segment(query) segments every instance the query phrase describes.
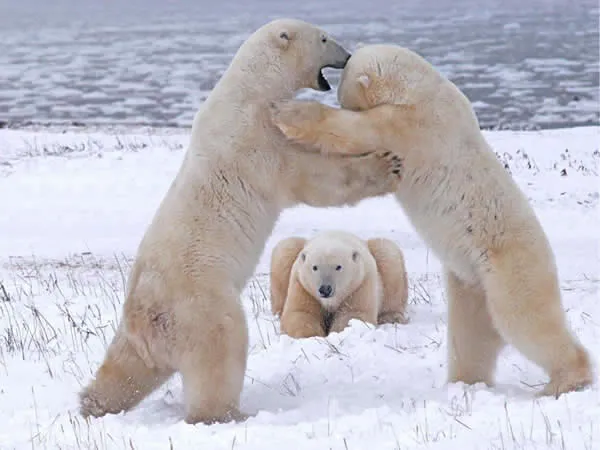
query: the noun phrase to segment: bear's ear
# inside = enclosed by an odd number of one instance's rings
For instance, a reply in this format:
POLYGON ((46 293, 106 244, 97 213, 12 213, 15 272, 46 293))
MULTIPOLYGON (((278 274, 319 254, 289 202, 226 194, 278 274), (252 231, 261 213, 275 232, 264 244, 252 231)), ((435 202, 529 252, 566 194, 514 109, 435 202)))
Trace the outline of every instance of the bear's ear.
POLYGON ((371 79, 369 75, 367 74, 362 74, 358 76, 357 81, 361 86, 365 88, 365 89, 369 87, 371 83, 371 79))
POLYGON ((305 262, 306 260, 306 255, 303 251, 303 253, 301 253, 300 258, 302 262, 305 262))
POLYGON ((273 37, 276 45, 283 50, 287 49, 289 46, 291 41, 294 37, 292 32, 288 29, 282 28, 275 32, 273 37))
POLYGON ((356 262, 359 256, 359 252, 357 251, 353 251, 352 255, 352 259, 355 263, 356 262))

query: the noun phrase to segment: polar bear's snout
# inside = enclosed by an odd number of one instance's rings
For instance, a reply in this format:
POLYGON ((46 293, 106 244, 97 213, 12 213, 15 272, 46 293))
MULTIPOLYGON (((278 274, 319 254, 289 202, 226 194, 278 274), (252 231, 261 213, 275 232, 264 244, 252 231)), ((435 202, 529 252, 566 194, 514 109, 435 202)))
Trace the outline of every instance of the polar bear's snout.
POLYGON ((319 288, 318 290, 319 294, 322 298, 328 298, 332 296, 334 291, 332 285, 330 284, 322 284, 319 288))
POLYGON ((346 65, 351 56, 351 54, 343 47, 335 41, 330 41, 332 46, 334 46, 334 51, 332 52, 335 56, 331 62, 325 64, 322 68, 329 67, 339 69, 343 69, 346 65))
POLYGON ((343 69, 352 55, 343 47, 332 39, 328 39, 326 43, 328 47, 325 53, 326 57, 326 60, 323 65, 319 68, 317 81, 319 90, 323 91, 327 91, 331 90, 331 86, 321 71, 325 68, 343 69))

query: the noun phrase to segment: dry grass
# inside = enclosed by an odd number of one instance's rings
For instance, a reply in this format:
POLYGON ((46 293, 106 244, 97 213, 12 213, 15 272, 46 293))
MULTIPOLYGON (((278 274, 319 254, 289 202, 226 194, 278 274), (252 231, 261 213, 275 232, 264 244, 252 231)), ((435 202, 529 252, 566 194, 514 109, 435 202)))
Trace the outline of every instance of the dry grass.
MULTIPOLYGON (((73 395, 89 380, 114 332, 120 316, 124 289, 131 261, 122 254, 102 261, 91 254, 79 254, 60 260, 44 260, 36 258, 12 258, 0 273, 0 370, 9 377, 18 374, 19 361, 25 361, 42 369, 48 383, 30 386, 28 397, 21 400, 31 406, 32 416, 27 447, 33 449, 143 449, 147 435, 135 433, 114 435, 103 421, 82 419, 75 411, 64 410, 50 417, 47 408, 40 408, 40 401, 54 381, 72 384, 73 395)), ((477 389, 466 388, 459 393, 453 392, 445 402, 433 401, 407 393, 393 407, 408 415, 413 426, 410 436, 376 412, 381 433, 387 433, 397 449, 406 448, 407 437, 415 445, 424 447, 457 439, 466 432, 478 434, 476 401, 477 389)), ((525 421, 511 414, 512 408, 522 408, 521 404, 505 402, 503 416, 489 418, 496 421, 493 434, 479 436, 483 448, 531 450, 540 448, 565 449, 565 423, 555 419, 545 411, 543 402, 534 399, 531 403, 531 419, 525 421)), ((311 387, 303 376, 308 366, 321 367, 330 359, 346 366, 351 383, 365 368, 356 365, 348 339, 357 337, 339 335, 336 339, 315 339, 316 346, 294 346, 299 356, 283 363, 289 366, 276 382, 247 374, 249 381, 261 386, 274 395, 300 402, 311 387)), ((253 344, 249 355, 263 355, 279 338, 279 323, 270 313, 267 274, 258 274, 249 284, 244 295, 253 344)), ((412 357, 436 352, 442 344, 443 331, 437 322, 430 330, 432 335, 423 335, 417 344, 409 344, 397 338, 406 326, 387 326, 385 347, 393 357, 412 357)), ((416 309, 430 309, 444 304, 439 275, 427 274, 410 278, 410 306, 416 309)), ((339 436, 335 430, 337 426, 335 409, 327 412, 326 429, 315 428, 314 436, 327 435, 340 448, 355 448, 350 436, 339 436)), ((586 449, 592 449, 597 442, 598 426, 591 423, 580 430, 586 449)), ((246 425, 240 425, 240 431, 231 440, 231 448, 243 448, 247 438, 246 425)), ((164 437, 164 448, 181 448, 176 433, 164 437)), ((565 401, 565 408, 570 416, 569 404, 565 401)), ((173 395, 168 390, 163 395, 173 395)))

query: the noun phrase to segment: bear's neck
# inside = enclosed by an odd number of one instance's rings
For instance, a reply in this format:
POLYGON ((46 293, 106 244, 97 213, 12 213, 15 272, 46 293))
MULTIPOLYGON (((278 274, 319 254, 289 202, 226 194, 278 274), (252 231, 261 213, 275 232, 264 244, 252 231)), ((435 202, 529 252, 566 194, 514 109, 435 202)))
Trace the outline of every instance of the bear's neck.
POLYGON ((262 104, 267 105, 271 102, 281 101, 293 98, 297 90, 291 83, 279 80, 274 76, 266 73, 257 80, 255 76, 253 79, 236 76, 230 77, 239 81, 226 81, 219 86, 216 86, 212 95, 220 101, 225 97, 230 104, 242 105, 253 104, 262 104))
POLYGON ((236 57, 217 83, 209 97, 221 100, 226 97, 228 101, 238 105, 244 104, 249 102, 258 103, 291 99, 301 87, 297 74, 280 70, 277 65, 267 53, 256 53, 249 57, 236 57))

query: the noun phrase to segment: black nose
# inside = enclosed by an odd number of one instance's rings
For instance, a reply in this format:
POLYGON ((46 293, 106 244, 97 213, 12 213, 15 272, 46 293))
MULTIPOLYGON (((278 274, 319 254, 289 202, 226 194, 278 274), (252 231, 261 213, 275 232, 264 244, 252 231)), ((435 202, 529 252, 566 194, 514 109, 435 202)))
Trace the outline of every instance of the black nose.
POLYGON ((321 285, 318 290, 321 297, 326 298, 330 297, 332 293, 333 290, 331 285, 321 285))

